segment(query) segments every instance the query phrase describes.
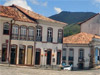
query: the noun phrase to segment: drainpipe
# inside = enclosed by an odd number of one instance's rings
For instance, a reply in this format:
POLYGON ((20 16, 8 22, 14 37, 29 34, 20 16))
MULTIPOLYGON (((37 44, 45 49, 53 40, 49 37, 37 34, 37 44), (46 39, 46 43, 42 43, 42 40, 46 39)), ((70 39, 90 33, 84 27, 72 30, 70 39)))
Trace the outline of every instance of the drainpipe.
POLYGON ((15 24, 15 20, 13 18, 10 22, 10 26, 9 33, 9 51, 8 55, 9 53, 8 57, 9 55, 9 59, 8 62, 10 68, 10 60, 11 48, 11 42, 12 34, 12 30, 13 20, 15 24))

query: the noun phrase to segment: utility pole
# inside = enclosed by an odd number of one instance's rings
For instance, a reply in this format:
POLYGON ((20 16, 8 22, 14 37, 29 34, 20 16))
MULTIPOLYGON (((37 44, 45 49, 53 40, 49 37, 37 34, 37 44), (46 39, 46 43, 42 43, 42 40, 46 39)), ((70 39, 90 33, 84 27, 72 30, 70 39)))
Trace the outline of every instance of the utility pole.
POLYGON ((9 35, 9 55, 8 53, 9 58, 8 62, 9 64, 9 68, 10 66, 10 60, 11 48, 11 44, 12 32, 12 27, 13 21, 16 22, 13 20, 10 21, 10 22, 9 35))
POLYGON ((33 50, 34 54, 33 52, 34 56, 34 64, 35 66, 35 62, 36 50, 36 44, 37 32, 38 22, 36 21, 37 24, 34 29, 34 52, 33 50))

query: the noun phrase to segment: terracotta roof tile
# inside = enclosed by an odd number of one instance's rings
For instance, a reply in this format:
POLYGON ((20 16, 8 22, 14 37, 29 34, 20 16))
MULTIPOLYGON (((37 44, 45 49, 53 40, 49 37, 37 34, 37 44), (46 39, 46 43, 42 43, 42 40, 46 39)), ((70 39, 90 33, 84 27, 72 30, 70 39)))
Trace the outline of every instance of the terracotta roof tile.
POLYGON ((1 6, 0 4, 0 13, 1 15, 0 16, 8 17, 12 16, 15 20, 22 21, 35 23, 35 21, 30 20, 26 15, 19 11, 17 10, 19 9, 7 6, 1 6))
POLYGON ((36 13, 32 11, 28 10, 16 5, 12 5, 11 7, 15 7, 22 11, 22 12, 26 14, 34 19, 38 20, 40 20, 38 19, 47 21, 51 22, 63 24, 68 25, 66 23, 57 21, 46 17, 36 13))
POLYGON ((70 44, 88 44, 93 40, 91 39, 96 38, 100 39, 100 36, 95 35, 87 33, 82 32, 71 36, 65 37, 63 39, 63 43, 70 44))

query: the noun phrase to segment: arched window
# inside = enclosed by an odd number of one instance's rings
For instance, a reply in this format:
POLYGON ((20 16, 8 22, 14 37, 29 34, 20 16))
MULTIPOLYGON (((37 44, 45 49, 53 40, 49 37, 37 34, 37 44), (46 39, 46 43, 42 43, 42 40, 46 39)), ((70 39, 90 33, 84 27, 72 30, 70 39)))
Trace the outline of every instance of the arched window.
POLYGON ((8 35, 9 33, 9 23, 5 22, 7 23, 4 23, 3 30, 3 34, 4 34, 8 35))
POLYGON ((43 27, 39 26, 37 28, 37 36, 36 40, 38 41, 42 41, 42 28, 43 27))
POLYGON ((52 42, 53 40, 53 29, 52 28, 48 28, 47 33, 47 42, 52 42))
POLYGON ((18 25, 13 25, 12 28, 12 39, 16 39, 17 41, 18 37, 18 25))
POLYGON ((64 30, 60 29, 58 31, 58 43, 62 43, 63 41, 63 31, 64 30))
POLYGON ((33 27, 29 27, 28 32, 28 40, 33 41, 34 39, 34 28, 33 27))
POLYGON ((21 26, 20 29, 20 39, 22 40, 26 40, 27 35, 27 31, 26 26, 21 26))

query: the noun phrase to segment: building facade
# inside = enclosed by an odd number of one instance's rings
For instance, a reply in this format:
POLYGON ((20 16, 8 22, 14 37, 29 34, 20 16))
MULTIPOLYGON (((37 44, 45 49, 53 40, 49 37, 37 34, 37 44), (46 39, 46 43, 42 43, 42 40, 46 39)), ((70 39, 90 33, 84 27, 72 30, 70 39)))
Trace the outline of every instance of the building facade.
POLYGON ((62 52, 63 32, 63 27, 67 25, 67 24, 50 19, 33 12, 29 10, 27 10, 23 8, 16 5, 11 5, 13 6, 0 6, 0 31, 1 29, 0 36, 0 63, 6 63, 10 62, 10 64, 23 65, 60 65, 61 63, 62 52))
POLYGON ((85 21, 81 23, 80 22, 81 28, 81 32, 84 32, 92 34, 100 35, 100 13, 99 13, 95 15, 86 21, 85 21))
POLYGON ((64 42, 63 47, 62 62, 65 63, 67 64, 65 65, 73 65, 73 69, 88 69, 97 65, 100 65, 100 51, 99 46, 100 48, 100 37, 98 36, 94 36, 96 35, 80 32, 82 33, 77 34, 67 37, 64 38, 63 41, 64 42))

